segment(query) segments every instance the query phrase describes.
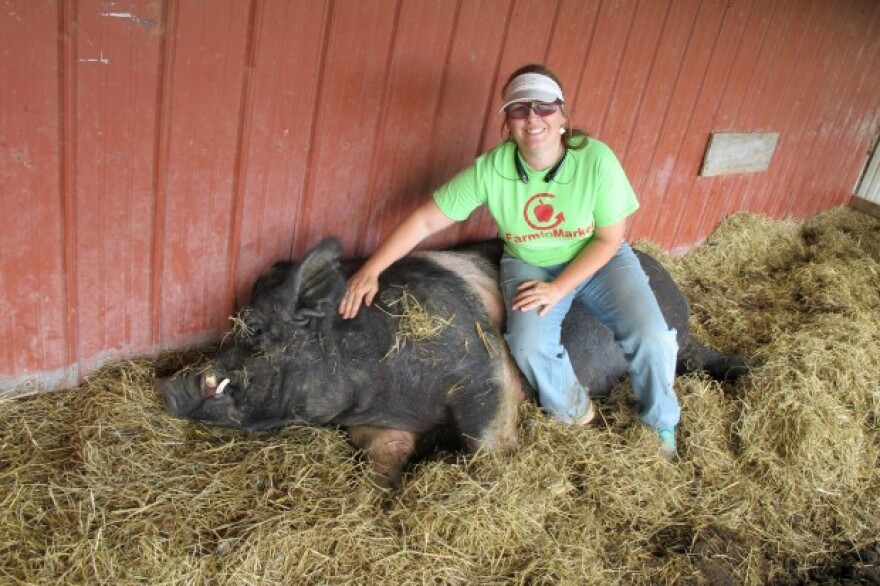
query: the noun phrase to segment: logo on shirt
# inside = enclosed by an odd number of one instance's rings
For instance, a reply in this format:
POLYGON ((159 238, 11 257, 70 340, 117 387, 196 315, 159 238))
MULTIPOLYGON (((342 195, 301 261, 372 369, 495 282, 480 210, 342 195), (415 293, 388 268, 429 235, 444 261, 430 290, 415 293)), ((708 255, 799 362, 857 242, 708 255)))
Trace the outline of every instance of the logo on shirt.
POLYGON ((523 210, 523 215, 526 222, 530 227, 536 230, 549 230, 555 228, 561 224, 565 219, 564 213, 561 212, 557 213, 551 202, 556 197, 550 193, 538 193, 531 197, 526 203, 523 210))

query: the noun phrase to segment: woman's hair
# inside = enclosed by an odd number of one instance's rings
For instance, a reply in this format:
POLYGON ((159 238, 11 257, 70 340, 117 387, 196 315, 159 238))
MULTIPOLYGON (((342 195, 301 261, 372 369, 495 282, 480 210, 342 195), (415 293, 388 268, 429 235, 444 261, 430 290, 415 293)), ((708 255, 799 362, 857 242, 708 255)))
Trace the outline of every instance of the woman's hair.
MULTIPOLYGON (((566 127, 566 131, 562 138, 566 148, 576 150, 586 146, 590 135, 582 129, 572 127, 571 118, 568 113, 564 104, 562 104, 561 108, 567 122, 566 127)), ((529 64, 519 68, 510 75, 501 89, 501 94, 503 98, 508 87, 515 78, 523 74, 532 73, 543 75, 551 79, 562 88, 562 84, 559 78, 548 68, 540 64, 529 64)), ((513 140, 509 136, 507 140, 513 140)))

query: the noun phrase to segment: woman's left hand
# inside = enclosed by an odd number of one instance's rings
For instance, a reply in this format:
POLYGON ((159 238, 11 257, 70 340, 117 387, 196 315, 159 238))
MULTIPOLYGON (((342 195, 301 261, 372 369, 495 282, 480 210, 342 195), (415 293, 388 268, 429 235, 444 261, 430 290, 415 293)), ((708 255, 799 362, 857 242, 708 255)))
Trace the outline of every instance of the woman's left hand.
POLYGON ((533 309, 539 309, 538 314, 542 316, 546 314, 553 306, 561 300, 564 295, 558 286, 552 283, 537 281, 528 281, 519 285, 517 294, 512 301, 511 308, 516 311, 529 311, 533 309))

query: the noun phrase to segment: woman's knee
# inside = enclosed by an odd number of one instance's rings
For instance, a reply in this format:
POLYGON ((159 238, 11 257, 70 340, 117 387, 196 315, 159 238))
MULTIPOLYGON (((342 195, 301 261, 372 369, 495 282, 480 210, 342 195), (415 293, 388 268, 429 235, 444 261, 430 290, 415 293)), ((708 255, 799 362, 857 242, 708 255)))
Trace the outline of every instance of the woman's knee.
POLYGON ((677 333, 674 328, 667 328, 664 323, 664 327, 645 328, 630 335, 628 340, 622 342, 625 353, 629 355, 640 354, 650 359, 661 360, 675 360, 678 352, 677 333))
POLYGON ((564 352, 561 342, 561 323, 564 318, 564 312, 566 308, 559 306, 550 313, 544 316, 539 316, 535 311, 523 312, 508 310, 505 338, 512 354, 519 360, 519 357, 532 355, 547 356, 551 357, 564 352))
POLYGON ((564 351, 561 344, 550 342, 546 340, 541 340, 540 336, 526 333, 508 332, 505 337, 510 353, 519 365, 532 360, 543 360, 549 358, 559 358, 564 351))

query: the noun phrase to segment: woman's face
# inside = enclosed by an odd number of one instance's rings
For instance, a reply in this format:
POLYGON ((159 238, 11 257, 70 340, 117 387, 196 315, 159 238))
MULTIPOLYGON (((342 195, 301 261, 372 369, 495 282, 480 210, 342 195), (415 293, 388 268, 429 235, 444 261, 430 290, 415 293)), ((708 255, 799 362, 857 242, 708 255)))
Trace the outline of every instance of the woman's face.
POLYGON ((507 124, 509 132, 519 147, 521 151, 528 152, 538 151, 550 148, 558 148, 561 143, 562 135, 560 131, 566 124, 566 119, 562 107, 557 104, 548 104, 536 101, 512 104, 507 110, 507 124), (542 106, 555 106, 555 111, 547 113, 551 108, 542 109, 542 106), (536 108, 539 113, 535 112, 536 108))

